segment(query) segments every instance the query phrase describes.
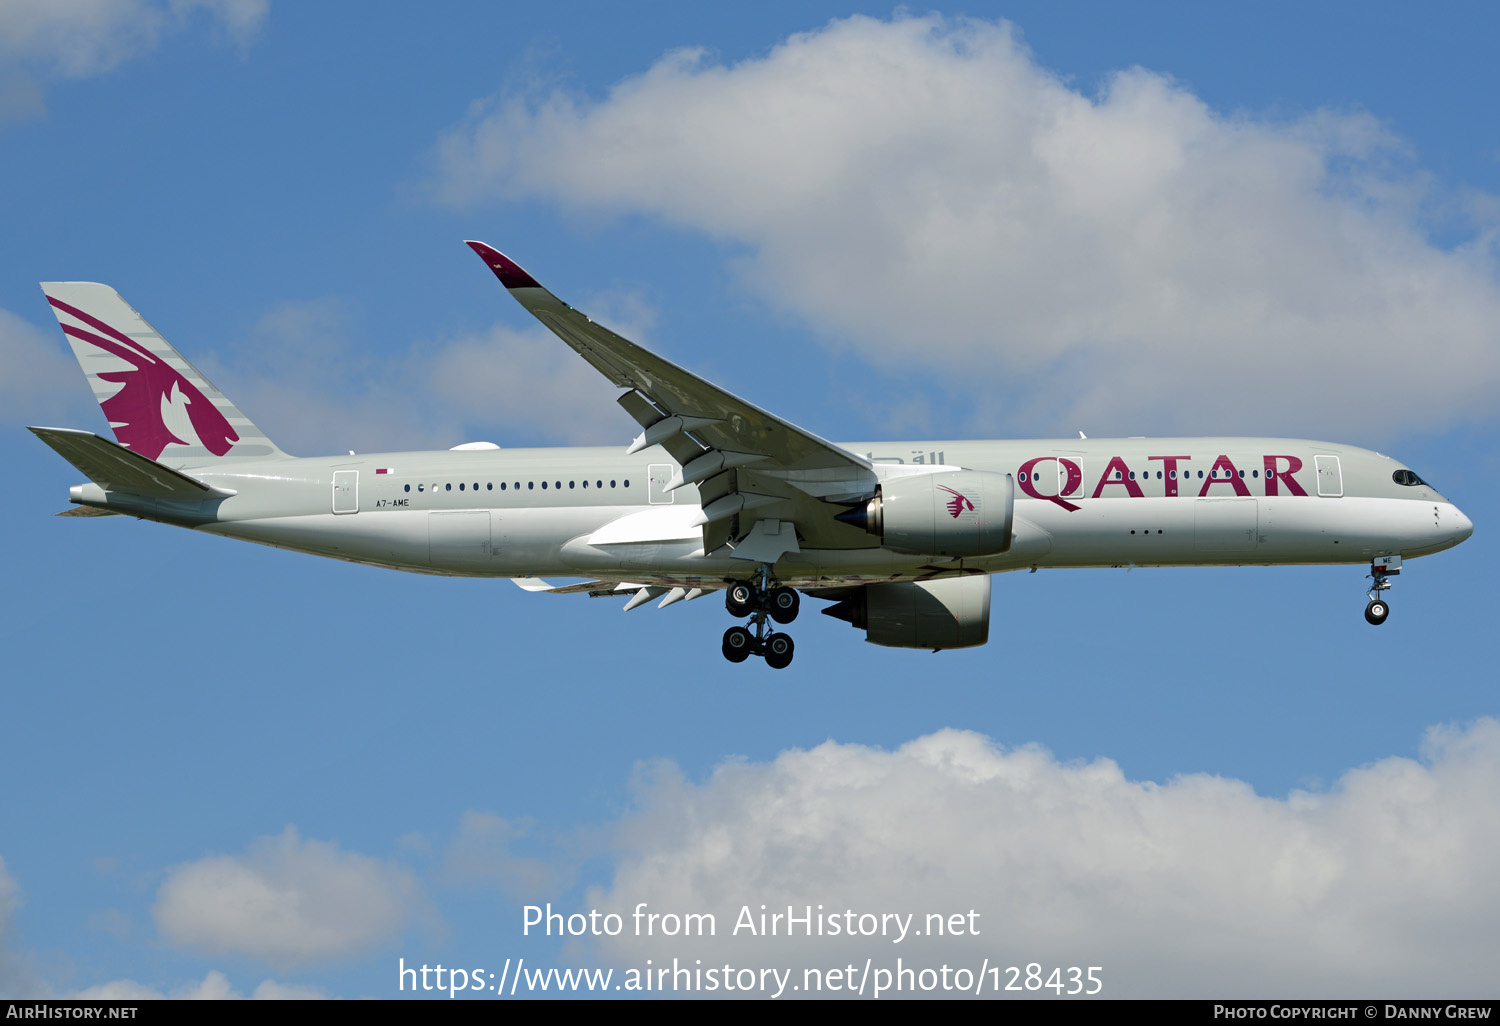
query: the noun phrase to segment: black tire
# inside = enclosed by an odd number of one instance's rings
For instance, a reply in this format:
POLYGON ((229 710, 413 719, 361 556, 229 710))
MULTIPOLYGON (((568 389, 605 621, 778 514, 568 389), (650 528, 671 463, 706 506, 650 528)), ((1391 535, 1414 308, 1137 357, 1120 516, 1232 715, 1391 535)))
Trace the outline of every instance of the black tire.
POLYGON ((1365 618, 1371 625, 1379 625, 1384 623, 1389 613, 1389 605, 1381 600, 1377 599, 1371 601, 1367 606, 1365 612, 1365 618))
POLYGON ((769 611, 772 619, 781 624, 788 624, 796 620, 800 607, 800 595, 796 590, 788 587, 778 587, 772 591, 769 597, 769 611))
POLYGON ((747 616, 754 612, 755 598, 755 591, 747 582, 735 582, 726 591, 726 607, 731 616, 738 618, 747 616))
POLYGON ((723 636, 722 651, 726 659, 734 663, 744 662, 751 654, 754 648, 754 639, 750 632, 742 626, 735 626, 728 629, 723 636))
POLYGON ((790 636, 782 633, 772 633, 765 640, 765 651, 764 655, 767 665, 775 669, 782 669, 787 667, 792 661, 794 653, 794 644, 790 636))

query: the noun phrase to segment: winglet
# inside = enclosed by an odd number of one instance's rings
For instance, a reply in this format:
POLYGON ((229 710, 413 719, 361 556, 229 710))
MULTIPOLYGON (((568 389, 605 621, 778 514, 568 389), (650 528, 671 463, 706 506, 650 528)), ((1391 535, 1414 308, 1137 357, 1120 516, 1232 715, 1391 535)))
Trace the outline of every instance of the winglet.
POLYGON ((540 284, 518 265, 500 252, 484 243, 476 241, 465 241, 467 245, 488 265, 504 287, 510 290, 521 288, 541 288, 540 284))

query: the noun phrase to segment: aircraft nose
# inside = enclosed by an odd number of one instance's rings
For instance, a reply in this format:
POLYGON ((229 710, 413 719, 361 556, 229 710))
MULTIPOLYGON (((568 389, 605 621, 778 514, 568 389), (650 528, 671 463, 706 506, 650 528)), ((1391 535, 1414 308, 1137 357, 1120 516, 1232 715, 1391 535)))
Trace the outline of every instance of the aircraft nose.
POLYGON ((1473 522, 1454 505, 1451 509, 1452 519, 1452 534, 1454 545, 1469 538, 1473 532, 1473 522))

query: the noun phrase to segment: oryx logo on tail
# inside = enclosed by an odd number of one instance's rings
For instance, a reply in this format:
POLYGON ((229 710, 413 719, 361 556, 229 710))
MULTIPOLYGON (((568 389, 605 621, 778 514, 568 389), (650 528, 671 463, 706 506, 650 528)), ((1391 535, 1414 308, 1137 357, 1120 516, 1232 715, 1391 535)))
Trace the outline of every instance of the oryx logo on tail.
POLYGON ((946 486, 938 485, 940 489, 949 493, 954 497, 945 504, 951 516, 956 519, 967 511, 975 511, 974 503, 967 497, 961 493, 946 486))
POLYGON ((116 393, 99 402, 120 444, 143 456, 156 460, 169 444, 200 445, 215 456, 225 456, 240 437, 220 410, 191 382, 167 362, 124 333, 80 309, 49 295, 48 300, 56 310, 88 327, 59 320, 66 335, 97 348, 130 364, 132 369, 97 373, 98 379, 122 386, 116 393), (178 437, 187 428, 197 435, 196 439, 178 437), (172 427, 166 422, 168 410, 174 411, 172 427))

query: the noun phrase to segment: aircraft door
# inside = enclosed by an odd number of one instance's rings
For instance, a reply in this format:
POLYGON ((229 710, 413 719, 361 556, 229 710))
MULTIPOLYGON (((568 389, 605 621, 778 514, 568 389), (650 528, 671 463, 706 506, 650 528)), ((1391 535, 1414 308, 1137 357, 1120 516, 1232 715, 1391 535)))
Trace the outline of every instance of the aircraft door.
POLYGON ((673 472, 671 464, 651 464, 648 469, 649 491, 648 501, 652 504, 667 504, 675 502, 675 492, 665 492, 665 486, 670 482, 673 472))
POLYGON ((1087 497, 1084 486, 1084 457, 1080 454, 1060 455, 1056 461, 1058 476, 1056 496, 1065 499, 1078 499, 1087 497))
POLYGON ((332 512, 336 514, 352 514, 358 512, 358 471, 335 471, 333 477, 332 504, 332 512))
POLYGON ((1317 479, 1318 495, 1326 497, 1339 497, 1343 495, 1340 458, 1335 455, 1315 455, 1315 460, 1317 479))

